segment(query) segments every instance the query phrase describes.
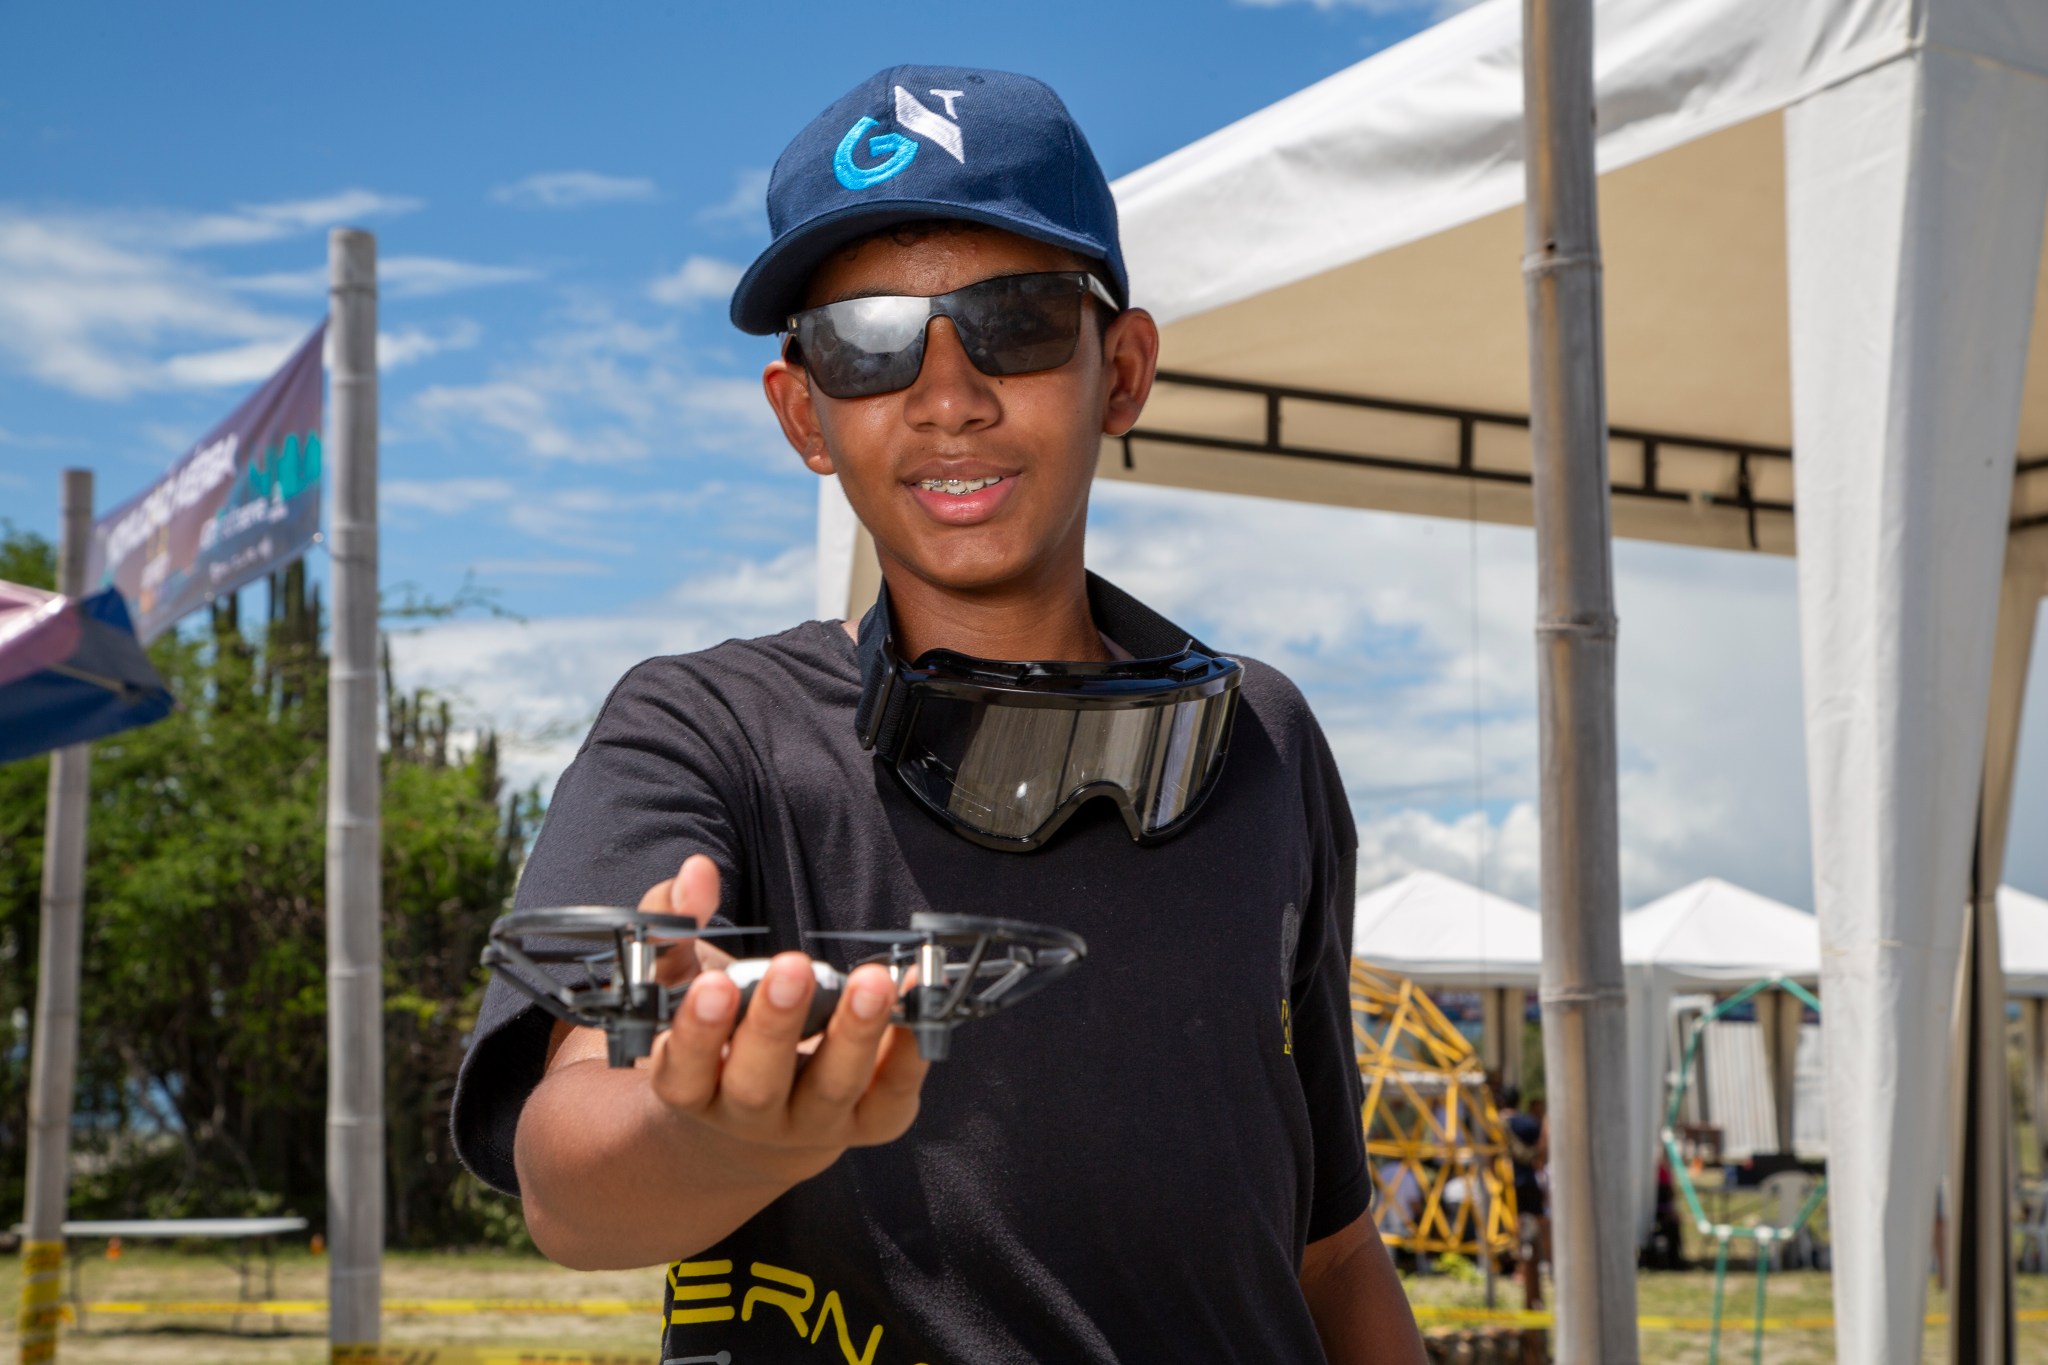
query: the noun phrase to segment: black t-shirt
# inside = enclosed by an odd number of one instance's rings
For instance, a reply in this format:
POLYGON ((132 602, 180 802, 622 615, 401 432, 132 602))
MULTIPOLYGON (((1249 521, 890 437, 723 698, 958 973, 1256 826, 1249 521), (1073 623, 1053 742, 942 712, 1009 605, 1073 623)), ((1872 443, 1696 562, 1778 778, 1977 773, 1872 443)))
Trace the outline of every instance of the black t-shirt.
MULTIPOLYGON (((1356 834, 1332 758, 1304 699, 1279 672, 1248 660, 1226 768, 1210 804, 1179 837, 1150 848, 1133 845, 1109 801, 1091 802, 1039 853, 986 850, 947 830, 905 796, 854 734, 861 675, 841 625, 813 621, 779 635, 641 663, 617 686, 556 792, 518 890, 518 905, 632 904, 695 851, 711 855, 723 876, 723 915, 772 931, 743 940, 747 955, 806 948, 803 929, 903 928, 915 910, 998 915, 1057 924, 1086 938, 1087 961, 1039 997, 960 1029, 923 1086, 921 1114, 901 1141, 849 1152, 716 1245, 667 1272, 665 1359, 894 1365, 1163 1360, 1315 1363, 1324 1357, 1296 1277, 1304 1245, 1349 1225, 1370 1202, 1347 995, 1356 834)), ((453 1122, 460 1155, 491 1186, 517 1193, 511 1153, 519 1110, 541 1075, 551 1019, 493 981, 460 1079, 453 1122)), ((846 969, 860 945, 808 945, 846 969)))

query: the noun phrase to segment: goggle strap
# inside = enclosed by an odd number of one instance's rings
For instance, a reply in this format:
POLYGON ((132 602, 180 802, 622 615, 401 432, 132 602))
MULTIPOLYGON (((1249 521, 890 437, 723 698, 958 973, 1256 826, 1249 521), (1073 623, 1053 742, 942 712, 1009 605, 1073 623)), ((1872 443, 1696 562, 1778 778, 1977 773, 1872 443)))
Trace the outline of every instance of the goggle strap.
POLYGON ((1181 653, 1191 647, 1204 653, 1214 653, 1191 635, 1115 585, 1089 571, 1086 578, 1091 613, 1100 631, 1136 658, 1161 658, 1181 653))
POLYGON ((908 700, 906 690, 896 687, 896 673, 885 647, 892 629, 887 603, 888 595, 886 581, 881 587, 876 601, 862 618, 856 637, 856 654, 862 678, 862 691, 856 714, 856 730, 863 749, 874 750, 879 746, 883 756, 894 759, 902 720, 902 712, 908 700))
MULTIPOLYGON (((897 686, 896 661, 889 657, 893 631, 885 582, 875 603, 863 617, 857 632, 856 653, 862 679, 862 692, 855 719, 861 746, 893 761, 901 740, 902 728, 913 697, 912 689, 897 686)), ((1099 631, 1137 658, 1157 658, 1177 654, 1191 647, 1209 654, 1206 646, 1135 598, 1093 572, 1086 573, 1086 583, 1091 612, 1099 631)))

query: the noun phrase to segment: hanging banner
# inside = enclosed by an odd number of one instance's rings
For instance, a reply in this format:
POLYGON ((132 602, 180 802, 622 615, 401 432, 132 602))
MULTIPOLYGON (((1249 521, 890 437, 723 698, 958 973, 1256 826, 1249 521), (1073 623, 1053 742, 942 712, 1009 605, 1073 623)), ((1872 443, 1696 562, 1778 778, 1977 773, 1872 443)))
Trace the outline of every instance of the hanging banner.
POLYGON ((138 638, 147 642, 205 603, 290 562, 314 542, 320 519, 323 346, 326 324, 324 320, 276 373, 232 414, 205 435, 152 486, 95 521, 87 581, 97 587, 117 587, 130 606, 138 638))

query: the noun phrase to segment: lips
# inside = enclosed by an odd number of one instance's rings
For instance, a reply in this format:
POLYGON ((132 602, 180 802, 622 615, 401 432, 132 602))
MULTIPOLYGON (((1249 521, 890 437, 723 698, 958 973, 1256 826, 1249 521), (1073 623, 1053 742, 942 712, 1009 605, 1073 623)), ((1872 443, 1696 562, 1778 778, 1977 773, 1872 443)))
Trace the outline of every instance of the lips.
MULTIPOLYGON (((990 519, 1009 498, 1018 481, 1017 476, 1008 476, 984 485, 971 492, 954 493, 913 483, 907 485, 910 492, 927 514, 940 523, 951 526, 971 526, 990 519)), ((981 481, 977 479, 957 479, 950 482, 970 487, 981 481)))
POLYGON ((978 458, 938 458, 927 459, 907 472, 903 484, 929 516, 947 526, 971 526, 991 518, 1009 498, 1019 479, 1019 472, 978 458))

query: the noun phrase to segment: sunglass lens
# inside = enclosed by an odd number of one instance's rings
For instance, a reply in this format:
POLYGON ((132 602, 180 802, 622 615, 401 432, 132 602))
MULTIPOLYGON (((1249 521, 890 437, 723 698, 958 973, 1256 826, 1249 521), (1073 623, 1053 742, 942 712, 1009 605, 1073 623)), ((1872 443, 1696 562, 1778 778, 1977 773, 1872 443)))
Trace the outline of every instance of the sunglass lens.
POLYGON ((807 371, 828 395, 842 399, 868 396, 903 388, 914 382, 923 360, 925 325, 930 317, 930 302, 924 298, 891 296, 848 300, 799 315, 796 336, 807 371))
POLYGON ((1084 297, 1071 274, 1039 274, 995 278, 961 291, 949 309, 971 362, 986 375, 1014 375, 1055 368, 1071 360, 1076 346, 1084 297))

